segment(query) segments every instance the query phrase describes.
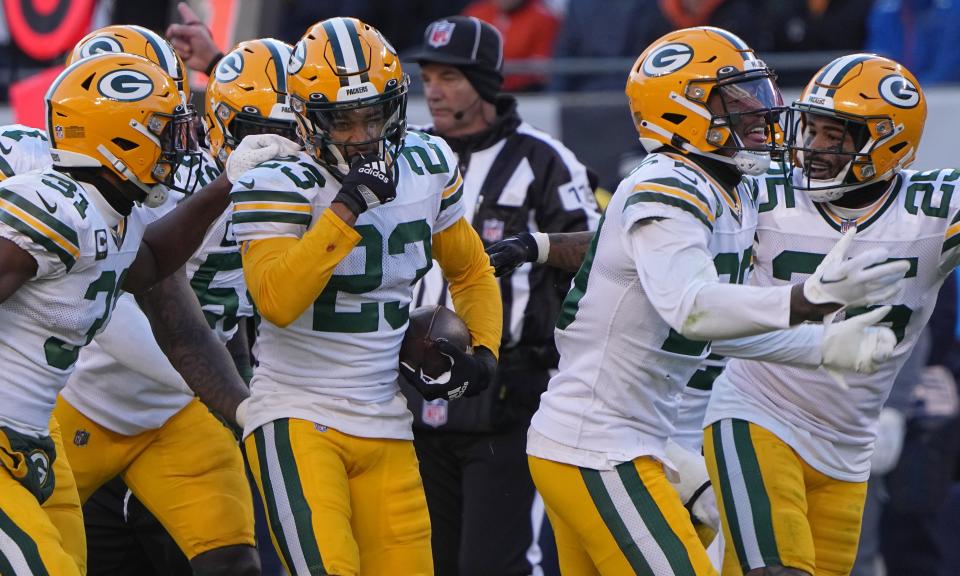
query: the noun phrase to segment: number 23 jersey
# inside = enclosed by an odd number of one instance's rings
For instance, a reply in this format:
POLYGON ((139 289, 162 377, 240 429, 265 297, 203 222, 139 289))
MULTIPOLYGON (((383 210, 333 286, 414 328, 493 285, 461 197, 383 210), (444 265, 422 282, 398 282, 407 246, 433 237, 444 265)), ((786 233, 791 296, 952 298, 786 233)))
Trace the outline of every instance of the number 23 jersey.
POLYGON ((56 397, 73 369, 80 351, 108 322, 126 272, 136 257, 144 230, 152 217, 147 211, 138 209, 117 222, 97 209, 98 198, 85 190, 81 184, 48 167, 42 171, 16 176, 0 184, 0 236, 13 242, 33 256, 38 266, 36 274, 0 305, 0 423, 26 433, 45 435, 56 397))
MULTIPOLYGON (((262 319, 254 351, 258 363, 251 383, 252 397, 248 415, 248 431, 275 419, 289 417, 306 419, 355 436, 412 439, 411 417, 397 384, 399 348, 406 328, 413 286, 432 266, 431 237, 463 217, 462 182, 453 153, 441 139, 410 131, 396 165, 397 199, 361 214, 353 227, 362 239, 336 267, 333 276, 316 301, 291 324, 282 328, 262 319)), ((234 233, 240 242, 272 237, 302 237, 316 222, 340 189, 340 183, 305 153, 262 164, 239 179, 232 191, 234 233)))
MULTIPOLYGON (((834 478, 854 482, 867 480, 877 419, 896 376, 910 354, 933 310, 941 283, 960 258, 960 195, 954 193, 960 181, 960 172, 951 170, 903 171, 896 176, 890 189, 873 207, 854 221, 844 221, 826 204, 814 203, 801 191, 794 191, 782 174, 770 173, 757 179, 759 216, 752 283, 764 286, 803 282, 815 269, 848 227, 856 224, 857 232, 848 257, 875 247, 888 249, 891 258, 910 262, 903 292, 890 303, 893 307, 881 324, 892 327, 898 342, 891 360, 881 365, 874 375, 844 374, 849 390, 841 390, 824 369, 802 369, 766 362, 731 359, 725 372, 715 381, 705 425, 724 418, 742 418, 763 426, 791 445, 813 467, 834 478)), ((866 312, 861 308, 847 311, 846 316, 866 312)))

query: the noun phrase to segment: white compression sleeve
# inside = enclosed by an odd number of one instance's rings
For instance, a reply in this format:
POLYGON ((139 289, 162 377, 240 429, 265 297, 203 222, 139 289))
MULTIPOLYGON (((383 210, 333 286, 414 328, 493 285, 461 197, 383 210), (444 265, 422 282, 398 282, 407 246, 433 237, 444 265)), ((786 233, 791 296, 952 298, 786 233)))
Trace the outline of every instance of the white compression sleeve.
POLYGON ((675 330, 685 337, 696 340, 709 340, 737 338, 789 327, 791 286, 775 287, 759 287, 721 283, 714 265, 713 257, 707 247, 708 233, 703 225, 691 218, 644 219, 630 228, 629 237, 632 254, 644 291, 663 319, 675 330))
POLYGON ((803 368, 815 368, 821 365, 823 356, 822 350, 824 327, 818 324, 804 324, 788 329, 735 339, 725 340, 716 340, 711 343, 712 352, 724 356, 772 362, 803 368))

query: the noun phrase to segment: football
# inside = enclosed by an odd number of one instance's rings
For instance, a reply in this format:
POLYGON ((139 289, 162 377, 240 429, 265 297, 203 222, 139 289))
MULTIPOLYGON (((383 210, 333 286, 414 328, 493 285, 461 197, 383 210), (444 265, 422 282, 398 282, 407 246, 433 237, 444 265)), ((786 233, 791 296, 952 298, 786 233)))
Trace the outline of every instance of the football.
POLYGON ((400 352, 400 361, 414 368, 422 368, 425 375, 432 377, 440 376, 450 368, 450 360, 437 349, 435 341, 440 338, 445 338, 454 345, 465 350, 470 350, 471 337, 467 326, 457 314, 446 307, 435 305, 421 306, 410 313, 408 327, 405 333, 400 352))

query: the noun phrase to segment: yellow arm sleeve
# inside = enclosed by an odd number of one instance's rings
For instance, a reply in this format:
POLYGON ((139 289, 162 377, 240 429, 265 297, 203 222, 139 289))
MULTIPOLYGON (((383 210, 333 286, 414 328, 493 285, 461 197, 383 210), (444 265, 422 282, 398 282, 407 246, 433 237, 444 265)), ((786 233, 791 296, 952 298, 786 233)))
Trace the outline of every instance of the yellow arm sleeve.
POLYGON ((448 282, 453 302, 457 312, 469 328, 473 346, 482 346, 487 348, 498 358, 502 332, 503 313, 499 286, 480 238, 466 219, 460 218, 457 222, 432 237, 433 256, 439 264, 448 282))
POLYGON ((277 326, 284 327, 296 320, 316 299, 327 285, 337 264, 345 258, 360 240, 360 234, 328 209, 321 214, 320 221, 301 238, 275 237, 248 241, 244 243, 242 254, 243 270, 248 289, 260 315, 277 326))

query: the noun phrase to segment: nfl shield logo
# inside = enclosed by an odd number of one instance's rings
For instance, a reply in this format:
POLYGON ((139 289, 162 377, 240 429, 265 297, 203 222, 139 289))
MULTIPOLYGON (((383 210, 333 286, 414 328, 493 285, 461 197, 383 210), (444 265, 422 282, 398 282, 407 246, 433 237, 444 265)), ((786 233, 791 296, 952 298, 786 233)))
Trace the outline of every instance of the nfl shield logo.
POLYGON ((73 441, 77 447, 81 447, 86 446, 88 442, 90 437, 90 433, 83 429, 78 429, 75 434, 73 441))
POLYGON ((448 21, 440 21, 433 25, 428 35, 427 41, 429 45, 435 48, 439 48, 446 45, 450 42, 455 25, 455 24, 448 21))
POLYGON ((448 416, 447 401, 441 398, 431 401, 425 401, 422 407, 422 419, 425 424, 436 428, 447 423, 448 416))
POLYGON ((484 241, 492 243, 497 242, 503 239, 504 229, 505 225, 504 221, 497 219, 484 219, 481 236, 484 241))

